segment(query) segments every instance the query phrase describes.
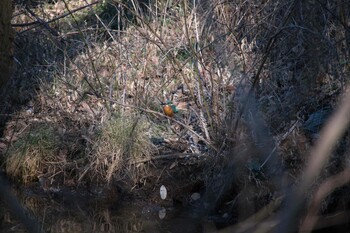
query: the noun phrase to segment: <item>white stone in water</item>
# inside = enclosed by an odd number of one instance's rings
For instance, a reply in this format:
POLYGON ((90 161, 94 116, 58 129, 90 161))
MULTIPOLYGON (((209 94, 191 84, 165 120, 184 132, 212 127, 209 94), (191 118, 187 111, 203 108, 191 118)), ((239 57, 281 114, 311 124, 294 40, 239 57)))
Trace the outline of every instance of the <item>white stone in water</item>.
POLYGON ((191 199, 194 201, 195 201, 201 198, 201 195, 198 193, 194 193, 191 195, 191 199))
POLYGON ((166 215, 166 210, 163 206, 158 212, 159 219, 164 219, 166 215))
POLYGON ((166 199, 167 195, 167 190, 165 186, 163 184, 160 188, 160 196, 162 200, 166 199))

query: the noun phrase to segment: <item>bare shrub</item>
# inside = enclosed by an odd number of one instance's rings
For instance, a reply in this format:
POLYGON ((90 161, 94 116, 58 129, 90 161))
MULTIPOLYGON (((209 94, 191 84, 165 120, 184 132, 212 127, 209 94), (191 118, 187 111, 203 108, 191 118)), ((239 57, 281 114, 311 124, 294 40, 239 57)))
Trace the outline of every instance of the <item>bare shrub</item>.
MULTIPOLYGON (((334 108, 338 96, 343 90, 349 75, 349 3, 341 0, 295 1, 220 1, 208 1, 103 1, 79 14, 72 13, 71 8, 82 1, 71 1, 60 6, 60 11, 69 11, 69 16, 63 24, 61 34, 54 33, 46 27, 54 25, 43 24, 35 36, 44 32, 45 38, 37 43, 48 43, 56 48, 46 51, 46 56, 40 57, 41 48, 31 52, 45 63, 41 68, 52 77, 40 91, 40 110, 45 116, 69 128, 74 125, 88 143, 88 157, 82 178, 87 170, 94 180, 110 184, 115 180, 136 184, 147 171, 147 162, 172 156, 154 156, 154 148, 148 139, 153 137, 158 146, 178 149, 182 152, 197 154, 199 159, 212 155, 203 176, 207 185, 207 195, 204 199, 212 211, 219 209, 235 216, 229 224, 254 218, 257 210, 262 209, 264 213, 261 224, 271 213, 268 203, 272 203, 273 211, 279 208, 281 198, 288 188, 303 181, 303 170, 308 160, 308 151, 320 137, 319 132, 334 108), (169 100, 176 105, 187 106, 172 118, 163 116, 161 106, 169 100)), ((333 153, 337 163, 330 168, 332 161, 316 167, 317 173, 311 177, 318 181, 307 185, 306 197, 313 199, 311 185, 318 186, 321 180, 337 173, 341 169, 337 166, 343 160, 346 143, 341 140, 342 148, 333 153)), ((43 10, 41 17, 45 18, 48 13, 43 10)), ((20 170, 10 169, 15 175, 20 170)), ((37 70, 30 74, 43 74, 37 70)))

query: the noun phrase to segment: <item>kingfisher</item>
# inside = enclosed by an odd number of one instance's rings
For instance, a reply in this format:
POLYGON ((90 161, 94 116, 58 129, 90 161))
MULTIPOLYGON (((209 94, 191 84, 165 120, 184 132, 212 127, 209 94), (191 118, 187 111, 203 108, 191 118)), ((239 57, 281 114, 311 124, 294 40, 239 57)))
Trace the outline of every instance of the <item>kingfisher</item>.
POLYGON ((177 107, 172 103, 172 101, 167 100, 165 104, 163 102, 164 107, 163 108, 164 114, 169 117, 173 117, 175 113, 179 112, 178 111, 177 107))

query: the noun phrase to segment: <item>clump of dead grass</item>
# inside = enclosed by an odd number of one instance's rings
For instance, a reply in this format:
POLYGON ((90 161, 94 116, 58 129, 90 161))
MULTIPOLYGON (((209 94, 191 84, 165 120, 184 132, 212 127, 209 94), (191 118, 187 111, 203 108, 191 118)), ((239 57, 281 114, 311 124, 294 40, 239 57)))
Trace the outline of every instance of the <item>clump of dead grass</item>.
POLYGON ((17 177, 24 183, 28 183, 37 179, 38 175, 54 168, 53 162, 58 161, 57 152, 58 154, 60 143, 59 138, 53 126, 45 124, 41 124, 32 127, 25 133, 22 136, 10 149, 6 161, 6 172, 12 177, 17 177))
POLYGON ((128 114, 128 116, 123 115, 112 119, 104 124, 92 148, 92 152, 89 158, 93 177, 95 177, 99 180, 110 183, 114 177, 118 180, 130 179, 133 183, 137 182, 140 176, 147 171, 146 166, 134 166, 135 162, 141 159, 148 158, 155 152, 155 148, 148 138, 148 125, 142 117, 132 114, 128 114))

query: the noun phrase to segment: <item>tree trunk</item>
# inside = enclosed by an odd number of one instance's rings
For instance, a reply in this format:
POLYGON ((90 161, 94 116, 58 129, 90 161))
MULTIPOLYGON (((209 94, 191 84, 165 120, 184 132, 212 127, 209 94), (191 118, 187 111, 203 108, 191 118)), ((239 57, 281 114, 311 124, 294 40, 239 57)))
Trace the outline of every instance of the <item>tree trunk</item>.
POLYGON ((13 43, 14 34, 10 24, 13 10, 11 0, 0 0, 0 88, 4 86, 9 79, 10 78, 12 65, 13 43))

